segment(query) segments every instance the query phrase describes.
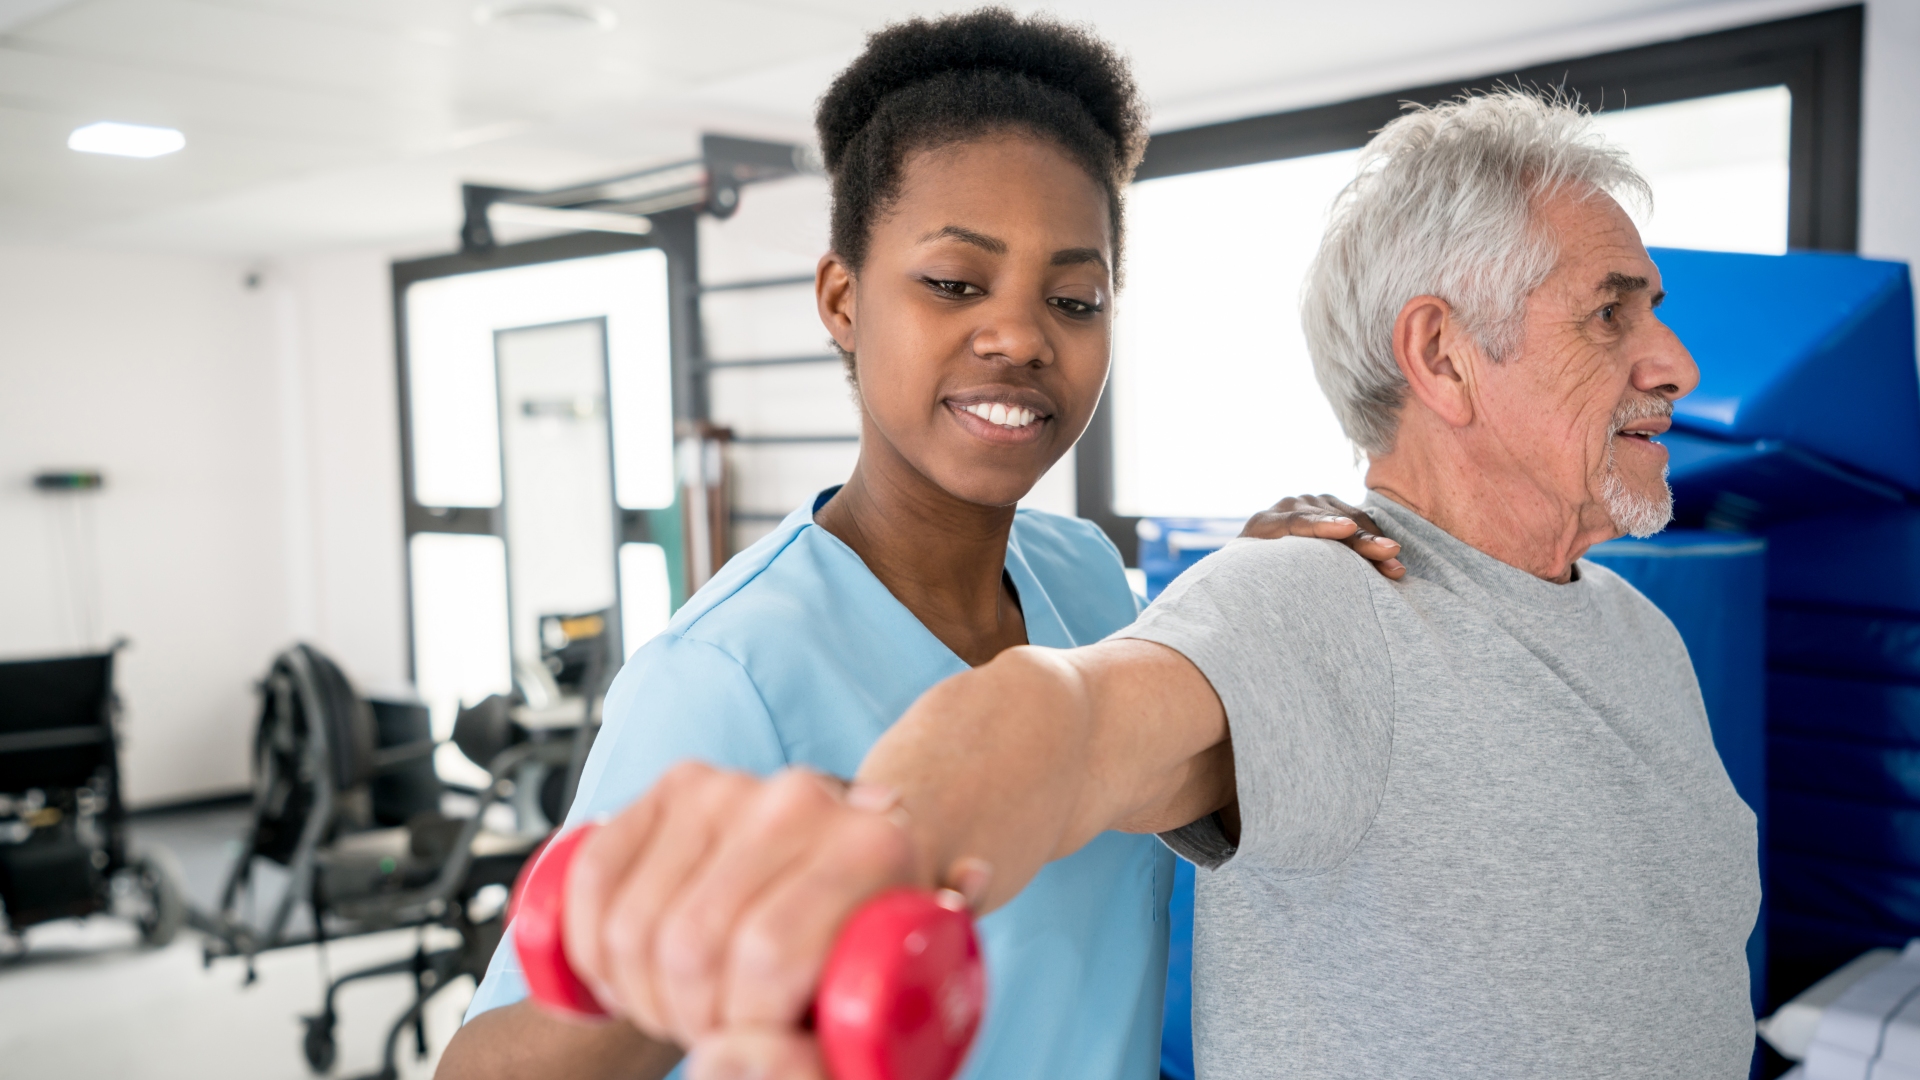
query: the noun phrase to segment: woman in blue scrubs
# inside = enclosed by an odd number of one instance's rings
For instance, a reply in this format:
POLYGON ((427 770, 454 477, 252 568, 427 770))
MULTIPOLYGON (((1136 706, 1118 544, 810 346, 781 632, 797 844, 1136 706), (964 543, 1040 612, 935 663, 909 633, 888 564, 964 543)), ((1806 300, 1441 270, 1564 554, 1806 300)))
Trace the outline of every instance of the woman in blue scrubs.
MULTIPOLYGON (((757 775, 802 763, 830 776, 852 776, 873 741, 929 686, 1018 644, 1066 648, 1094 642, 1132 621, 1138 610, 1115 547, 1092 523, 1014 506, 1084 431, 1107 378, 1122 194, 1145 143, 1144 117, 1123 60, 1081 30, 992 10, 933 22, 916 20, 880 32, 819 104, 818 128, 833 187, 832 245, 816 275, 820 315, 847 359, 863 421, 860 458, 847 483, 822 492, 732 561, 676 614, 667 631, 633 655, 613 685, 568 824, 627 808, 675 764, 690 760, 757 775)), ((963 1075, 994 1080, 1147 1080, 1157 1077, 1172 857, 1154 838, 1110 833, 1048 868, 1015 901, 979 921, 990 979, 989 1012, 963 1075)), ((530 1009, 512 948, 501 947, 442 1066, 442 1075, 660 1076, 680 1054, 621 1023, 580 1028, 530 1009)), ((1285 504, 1256 520, 1263 534, 1353 535, 1361 552, 1395 570, 1389 541, 1366 539, 1338 510, 1285 504)), ((692 869, 706 848, 704 836, 677 835, 678 856, 692 869)), ((689 1029, 700 1029, 712 1003, 674 1003, 689 1029)))

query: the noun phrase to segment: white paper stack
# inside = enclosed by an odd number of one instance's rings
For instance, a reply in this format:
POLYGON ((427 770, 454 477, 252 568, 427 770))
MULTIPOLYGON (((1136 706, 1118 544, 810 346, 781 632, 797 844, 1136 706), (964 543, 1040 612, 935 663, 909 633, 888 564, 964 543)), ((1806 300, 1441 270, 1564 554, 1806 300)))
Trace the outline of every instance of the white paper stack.
MULTIPOLYGON (((1916 939, 1895 959, 1877 958, 1879 963, 1862 963, 1870 958, 1861 958, 1815 987, 1841 991, 1821 1009, 1811 1042, 1806 1046, 1804 1067, 1806 1080, 1920 1080, 1920 939, 1916 939)), ((1779 1027, 1789 1009, 1785 1008, 1767 1023, 1779 1027)), ((1763 1026, 1762 1033, 1778 1046, 1780 1041, 1763 1026)))

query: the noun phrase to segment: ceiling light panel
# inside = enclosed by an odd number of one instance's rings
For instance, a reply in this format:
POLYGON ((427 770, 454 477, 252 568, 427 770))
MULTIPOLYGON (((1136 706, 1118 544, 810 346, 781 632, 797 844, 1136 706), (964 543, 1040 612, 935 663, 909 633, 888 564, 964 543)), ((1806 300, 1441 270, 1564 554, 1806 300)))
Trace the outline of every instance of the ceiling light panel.
POLYGON ((492 25, 532 31, 611 30, 619 23, 613 11, 595 5, 560 2, 526 2, 522 0, 507 2, 482 5, 474 10, 475 21, 483 25, 492 25))
POLYGON ((182 132, 171 128, 103 121, 77 128, 70 134, 67 144, 70 149, 81 152, 140 158, 152 158, 172 153, 184 148, 186 141, 182 132))

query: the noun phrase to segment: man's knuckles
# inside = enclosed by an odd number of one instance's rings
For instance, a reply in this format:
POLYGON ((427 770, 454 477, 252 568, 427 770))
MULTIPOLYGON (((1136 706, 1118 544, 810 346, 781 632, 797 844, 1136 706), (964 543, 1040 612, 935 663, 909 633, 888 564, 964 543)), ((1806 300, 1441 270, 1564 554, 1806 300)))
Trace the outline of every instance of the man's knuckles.
POLYGON ((784 770, 764 783, 754 799, 752 816, 761 827, 777 829, 785 825, 810 823, 843 810, 844 806, 838 794, 830 789, 828 779, 804 770, 784 770))

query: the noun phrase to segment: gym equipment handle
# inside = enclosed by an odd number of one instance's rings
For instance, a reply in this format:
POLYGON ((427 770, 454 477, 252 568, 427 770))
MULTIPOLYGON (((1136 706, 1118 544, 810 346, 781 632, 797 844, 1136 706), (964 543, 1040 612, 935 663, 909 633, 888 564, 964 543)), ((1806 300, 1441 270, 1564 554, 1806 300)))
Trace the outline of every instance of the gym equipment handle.
MULTIPOLYGON (((955 894, 901 888, 880 894, 853 913, 835 941, 816 992, 812 1017, 823 1059, 835 1080, 949 1080, 963 1061, 985 1007, 985 972, 973 923, 955 894)), ((579 846, 597 826, 588 824, 553 839, 521 873, 509 915, 524 976, 534 1001, 551 1010, 583 1019, 607 1015, 565 957, 562 924, 566 877, 579 846)))

